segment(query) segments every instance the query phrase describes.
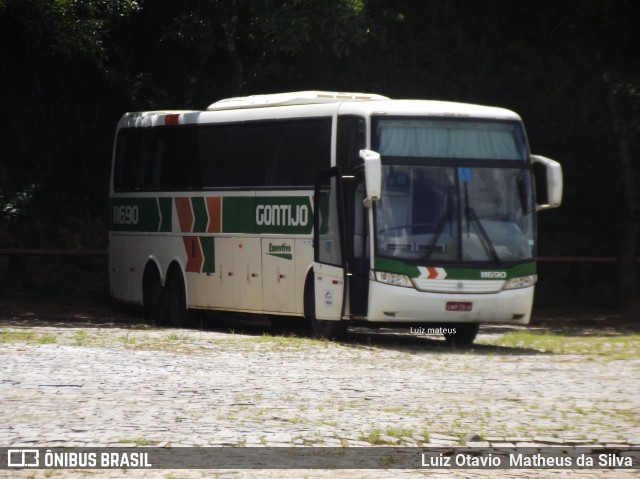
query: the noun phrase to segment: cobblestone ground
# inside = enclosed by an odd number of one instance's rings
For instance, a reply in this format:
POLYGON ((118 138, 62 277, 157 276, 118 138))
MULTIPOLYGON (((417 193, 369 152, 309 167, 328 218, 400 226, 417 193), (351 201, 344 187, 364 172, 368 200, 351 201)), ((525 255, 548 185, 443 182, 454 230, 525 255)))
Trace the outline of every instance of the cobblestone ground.
MULTIPOLYGON (((419 337, 410 334, 354 332, 348 342, 334 343, 303 338, 268 335, 269 329, 239 324, 213 330, 162 329, 147 326, 130 317, 97 321, 82 317, 0 316, 0 445, 29 447, 155 445, 166 446, 273 446, 468 445, 508 446, 539 445, 640 445, 640 359, 614 359, 597 355, 544 353, 533 349, 492 346, 495 338, 514 328, 486 328, 472 349, 451 350, 437 337, 419 337)), ((227 471, 178 470, 6 471, 0 477, 183 478, 220 477, 577 477, 636 477, 637 471, 606 470, 574 471, 495 471, 469 470, 447 471, 368 470, 360 471, 227 471)))

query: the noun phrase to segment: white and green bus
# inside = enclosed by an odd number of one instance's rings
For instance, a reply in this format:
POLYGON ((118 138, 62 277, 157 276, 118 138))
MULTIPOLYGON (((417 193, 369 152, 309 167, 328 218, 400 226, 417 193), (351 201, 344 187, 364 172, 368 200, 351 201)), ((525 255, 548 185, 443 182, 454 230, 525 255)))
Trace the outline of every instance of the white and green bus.
POLYGON ((318 337, 339 337, 349 324, 377 327, 440 328, 448 341, 469 344, 474 340, 480 323, 527 324, 530 320, 536 276, 536 211, 559 206, 562 195, 561 165, 544 157, 531 155, 520 116, 506 109, 440 101, 394 100, 375 94, 319 92, 313 91, 233 98, 216 102, 206 110, 126 113, 117 125, 110 190, 109 268, 111 293, 116 299, 143 305, 153 320, 181 327, 190 310, 234 311, 309 321, 318 337))

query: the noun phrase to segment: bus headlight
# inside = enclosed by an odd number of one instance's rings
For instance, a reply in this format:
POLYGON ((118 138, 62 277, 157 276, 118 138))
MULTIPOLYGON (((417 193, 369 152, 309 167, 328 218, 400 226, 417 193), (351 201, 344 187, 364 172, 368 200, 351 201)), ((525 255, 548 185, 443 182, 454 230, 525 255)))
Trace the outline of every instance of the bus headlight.
POLYGON ((376 271, 375 274, 375 280, 381 283, 397 286, 413 288, 413 284, 407 275, 376 271))
POLYGON ((537 279, 537 275, 533 274, 535 275, 530 275, 526 276, 511 278, 505 283, 504 290, 520 289, 530 287, 536 283, 537 279))

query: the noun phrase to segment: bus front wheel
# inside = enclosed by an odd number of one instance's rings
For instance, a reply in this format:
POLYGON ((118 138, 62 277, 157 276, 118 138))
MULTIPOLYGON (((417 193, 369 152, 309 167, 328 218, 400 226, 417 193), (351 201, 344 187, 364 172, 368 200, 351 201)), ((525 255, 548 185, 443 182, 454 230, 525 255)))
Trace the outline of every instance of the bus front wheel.
POLYGON ((470 346, 474 341, 479 330, 479 324, 475 323, 467 323, 463 324, 457 324, 447 329, 454 329, 456 332, 445 332, 444 335, 447 343, 454 346, 470 346))
POLYGON ((315 302, 314 281, 312 277, 310 277, 306 280, 304 295, 304 307, 305 317, 310 321, 314 337, 322 339, 339 339, 346 334, 347 326, 345 322, 341 321, 334 321, 320 320, 316 318, 315 309, 315 302))

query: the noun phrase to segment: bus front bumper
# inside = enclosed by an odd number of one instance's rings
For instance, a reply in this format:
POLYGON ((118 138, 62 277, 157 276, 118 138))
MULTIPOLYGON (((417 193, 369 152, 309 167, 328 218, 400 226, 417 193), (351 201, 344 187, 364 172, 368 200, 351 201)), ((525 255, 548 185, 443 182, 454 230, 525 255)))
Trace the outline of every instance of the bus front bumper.
POLYGON ((415 289, 384 284, 376 281, 369 281, 369 304, 367 320, 372 322, 425 323, 488 323, 525 325, 529 323, 533 301, 534 287, 501 291, 497 293, 477 294, 461 294, 421 292, 415 289))

